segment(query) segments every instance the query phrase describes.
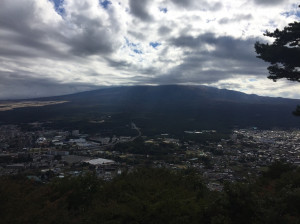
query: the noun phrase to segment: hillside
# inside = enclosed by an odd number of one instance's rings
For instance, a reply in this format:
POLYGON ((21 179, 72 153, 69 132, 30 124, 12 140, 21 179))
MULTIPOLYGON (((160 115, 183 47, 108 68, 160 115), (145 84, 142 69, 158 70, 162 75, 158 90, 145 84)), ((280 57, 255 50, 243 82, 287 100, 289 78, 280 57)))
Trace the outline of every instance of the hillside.
POLYGON ((300 199, 299 190, 300 170, 286 164, 277 163, 272 165, 263 175, 251 183, 226 183, 223 192, 210 191, 205 185, 200 176, 190 170, 176 172, 162 169, 140 169, 130 173, 124 173, 111 181, 105 182, 92 175, 87 175, 74 178, 55 179, 47 184, 43 184, 19 177, 0 177, 0 205, 1 223, 110 223, 190 223, 265 223, 300 223, 299 206, 300 199))
POLYGON ((19 123, 39 121, 53 121, 53 124, 63 127, 71 126, 75 128, 90 130, 109 130, 117 128, 121 128, 129 124, 133 121, 147 134, 154 134, 168 132, 179 134, 186 130, 213 129, 230 129, 234 127, 242 128, 255 126, 259 128, 269 129, 270 128, 298 128, 300 123, 298 118, 293 116, 292 112, 299 103, 300 105, 300 100, 296 100, 280 98, 264 97, 254 95, 250 95, 239 92, 203 86, 185 86, 171 85, 169 86, 148 86, 114 87, 56 97, 50 97, 31 100, 32 101, 58 101, 62 102, 67 101, 66 103, 36 107, 17 108, 13 110, 0 112, 0 122, 5 123, 19 123))

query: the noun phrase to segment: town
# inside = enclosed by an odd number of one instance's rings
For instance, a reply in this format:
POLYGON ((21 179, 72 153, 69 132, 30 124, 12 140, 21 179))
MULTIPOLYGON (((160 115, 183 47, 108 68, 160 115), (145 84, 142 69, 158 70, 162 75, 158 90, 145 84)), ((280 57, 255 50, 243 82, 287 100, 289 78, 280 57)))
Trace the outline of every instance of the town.
MULTIPOLYGON (((221 190, 225 181, 234 182, 239 181, 243 182, 255 177, 265 170, 267 166, 276 161, 284 161, 296 165, 300 165, 300 130, 259 130, 255 128, 233 130, 229 138, 216 141, 199 142, 177 138, 167 133, 149 137, 142 135, 142 131, 132 122, 129 127, 136 130, 136 136, 107 136, 99 134, 88 135, 77 130, 54 130, 46 129, 42 123, 29 123, 33 130, 25 131, 18 125, 0 125, 0 175, 15 175, 22 174, 33 180, 45 183, 51 179, 82 175, 89 172, 93 172, 101 179, 110 180, 116 176, 139 167, 149 166, 156 168, 165 168, 175 170, 191 169, 202 175, 208 187, 213 190, 221 190)), ((200 135, 204 134, 215 135, 215 130, 185 131, 185 135, 200 135)))

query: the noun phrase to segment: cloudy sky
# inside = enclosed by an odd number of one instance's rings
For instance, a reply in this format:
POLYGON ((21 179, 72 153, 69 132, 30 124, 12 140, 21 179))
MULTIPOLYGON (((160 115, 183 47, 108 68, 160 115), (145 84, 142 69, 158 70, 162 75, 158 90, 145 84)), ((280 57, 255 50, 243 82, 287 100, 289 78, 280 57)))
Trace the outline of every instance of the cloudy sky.
POLYGON ((256 58, 254 47, 255 41, 270 41, 263 36, 264 31, 284 27, 289 23, 299 19, 300 13, 295 1, 283 0, 117 0, 0 0, 0 99, 35 97, 70 93, 98 88, 103 86, 128 85, 189 84, 201 84, 261 95, 300 98, 300 84, 281 80, 275 83, 267 78, 268 73, 267 68, 268 64, 256 58))

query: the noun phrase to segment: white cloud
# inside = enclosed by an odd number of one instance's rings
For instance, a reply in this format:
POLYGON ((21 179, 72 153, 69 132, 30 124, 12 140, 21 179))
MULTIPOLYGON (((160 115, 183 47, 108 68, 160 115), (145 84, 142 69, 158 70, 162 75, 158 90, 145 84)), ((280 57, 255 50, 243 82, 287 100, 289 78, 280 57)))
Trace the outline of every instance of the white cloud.
POLYGON ((54 7, 54 2, 47 0, 2 0, 0 10, 0 80, 2 84, 0 90, 0 98, 26 97, 54 95, 94 88, 105 85, 166 84, 207 84, 246 92, 287 97, 300 97, 292 93, 300 89, 295 83, 281 81, 276 91, 271 90, 273 83, 265 78, 267 74, 266 64, 255 58, 253 43, 257 40, 267 39, 262 35, 264 31, 283 27, 297 19, 296 6, 289 0, 266 1, 226 0, 221 1, 191 0, 186 1, 176 0, 135 0, 111 1, 105 8, 96 0, 64 0, 58 9, 54 7), (150 43, 158 43, 155 48, 150 43), (255 88, 246 88, 255 84, 255 88), (22 88, 19 83, 26 83, 22 88), (249 77, 255 81, 249 81, 249 77))
POLYGON ((299 88, 299 84, 294 82, 284 80, 280 80, 276 82, 271 81, 264 77, 250 76, 240 77, 234 76, 227 79, 221 80, 212 84, 207 84, 207 85, 215 87, 222 89, 227 89, 244 92, 248 94, 254 94, 258 95, 276 97, 295 98, 299 99, 300 97, 299 88))

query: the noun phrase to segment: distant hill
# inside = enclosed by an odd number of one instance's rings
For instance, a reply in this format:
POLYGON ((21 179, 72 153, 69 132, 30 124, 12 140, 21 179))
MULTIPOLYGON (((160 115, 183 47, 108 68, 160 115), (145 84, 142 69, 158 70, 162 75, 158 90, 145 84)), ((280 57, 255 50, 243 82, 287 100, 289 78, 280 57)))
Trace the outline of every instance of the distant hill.
POLYGON ((300 118, 292 116, 292 112, 299 103, 300 105, 300 100, 266 97, 246 94, 239 92, 204 86, 191 86, 168 85, 164 86, 139 86, 115 87, 85 92, 62 96, 42 98, 33 100, 40 101, 68 101, 67 103, 38 107, 19 108, 9 111, 4 111, 0 112, 0 122, 5 123, 34 122, 32 121, 52 121, 56 124, 62 126, 72 126, 72 128, 80 128, 86 130, 100 131, 116 129, 123 127, 133 122, 143 129, 144 133, 153 134, 166 132, 177 133, 181 133, 185 130, 216 129, 220 130, 230 129, 234 127, 244 128, 253 126, 264 129, 275 128, 298 128, 300 125, 300 118))

